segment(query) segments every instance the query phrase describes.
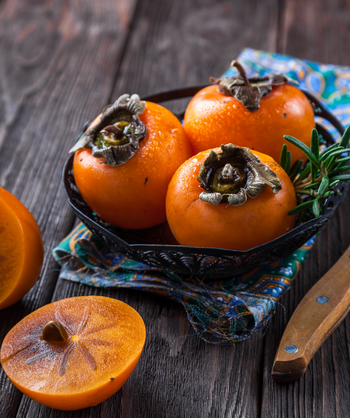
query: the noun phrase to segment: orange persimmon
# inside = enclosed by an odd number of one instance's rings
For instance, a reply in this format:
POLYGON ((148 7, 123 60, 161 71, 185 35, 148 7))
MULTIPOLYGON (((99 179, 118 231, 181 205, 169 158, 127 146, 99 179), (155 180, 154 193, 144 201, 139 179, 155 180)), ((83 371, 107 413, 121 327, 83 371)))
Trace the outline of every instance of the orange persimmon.
POLYGON ((1 363, 5 372, 15 386, 26 395, 36 401, 52 408, 64 410, 75 410, 96 405, 108 398, 121 388, 133 371, 141 355, 144 346, 146 335, 145 325, 140 315, 130 306, 116 299, 98 296, 84 296, 64 299, 44 306, 33 312, 20 321, 6 336, 1 347, 1 363))
MULTIPOLYGON (((124 162, 114 161, 115 154, 106 156, 112 160, 110 166, 102 153, 104 149, 92 144, 92 151, 85 146, 81 149, 74 148, 75 153, 73 170, 76 183, 81 195, 93 211, 110 224, 127 229, 141 229, 151 227, 161 223, 166 220, 165 209, 165 200, 167 188, 173 174, 182 163, 192 155, 191 147, 180 121, 167 109, 157 104, 149 102, 140 102, 145 103, 145 107, 138 116, 145 128, 145 136, 140 141, 137 149, 131 147, 127 152, 135 153, 124 162), (97 153, 98 158, 93 155, 94 149, 97 153)), ((118 122, 111 126, 116 121, 108 122, 110 126, 104 127, 99 116, 88 129, 93 128, 97 123, 101 125, 96 133, 97 137, 103 133, 105 140, 109 136, 116 152, 129 145, 121 132, 120 140, 114 135, 118 135, 118 122)), ((121 127, 126 133, 125 126, 126 122, 122 121, 121 127)), ((119 118, 125 118, 125 111, 119 118)))
POLYGON ((27 208, 14 196, 9 192, 0 187, 0 309, 6 308, 21 299, 31 288, 35 283, 39 276, 43 261, 43 243, 40 230, 34 218, 27 208))
MULTIPOLYGON (((212 150, 203 151, 185 162, 175 173, 169 185, 166 202, 167 219, 171 230, 178 243, 185 246, 210 247, 238 250, 247 250, 277 238, 292 229, 296 218, 287 214, 290 210, 296 206, 296 195, 291 181, 286 173, 271 157, 253 150, 249 157, 255 165, 258 171, 265 172, 269 171, 273 181, 277 182, 277 187, 268 179, 259 185, 260 189, 257 196, 254 189, 252 194, 248 189, 248 194, 242 192, 246 182, 241 156, 238 156, 237 164, 232 164, 237 181, 234 192, 234 198, 236 206, 232 206, 226 201, 209 203, 209 200, 221 199, 222 195, 218 191, 220 187, 220 176, 226 167, 213 167, 204 173, 203 178, 209 179, 213 193, 205 193, 210 189, 204 188, 200 181, 200 174, 205 166, 205 161, 212 159, 216 165, 215 154, 219 155, 220 147, 212 150), (204 194, 207 201, 200 200, 204 194), (256 197, 249 197, 255 193, 256 197), (280 180, 279 184, 275 177, 280 180)), ((221 183, 221 187, 226 192, 231 185, 221 183)), ((229 144, 220 148, 229 147, 247 149, 233 146, 229 144)))
POLYGON ((187 107, 184 119, 184 127, 191 144, 194 153, 217 147, 223 144, 232 143, 265 153, 279 161, 283 144, 287 144, 292 156, 292 164, 298 159, 305 160, 305 155, 300 149, 286 141, 283 136, 290 135, 297 138, 308 146, 310 146, 312 130, 315 126, 313 109, 308 99, 300 89, 286 82, 281 75, 277 75, 277 83, 271 76, 272 82, 267 76, 259 79, 246 78, 244 73, 245 80, 250 84, 245 86, 241 76, 236 77, 241 81, 242 85, 230 84, 232 78, 224 78, 217 80, 221 84, 206 87, 197 93, 192 99, 187 107), (250 95, 242 98, 242 90, 236 93, 234 89, 245 89, 260 92, 263 87, 267 89, 265 95, 249 103, 250 95), (262 86, 259 80, 263 80, 267 85, 262 86), (241 100, 247 99, 247 103, 243 104, 241 100), (236 98, 235 93, 240 99, 236 98))

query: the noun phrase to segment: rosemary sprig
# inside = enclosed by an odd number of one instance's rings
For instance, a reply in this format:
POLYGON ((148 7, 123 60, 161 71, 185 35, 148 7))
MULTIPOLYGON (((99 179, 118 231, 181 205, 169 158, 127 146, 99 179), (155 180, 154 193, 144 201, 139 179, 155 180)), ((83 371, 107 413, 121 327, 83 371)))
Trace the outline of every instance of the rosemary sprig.
POLYGON ((340 181, 350 181, 350 174, 342 173, 350 169, 349 163, 350 156, 343 156, 350 152, 350 148, 347 148, 350 140, 350 125, 345 131, 340 141, 328 147, 324 151, 320 152, 320 139, 317 130, 313 129, 312 131, 310 148, 299 140, 289 135, 284 136, 285 139, 302 150, 310 161, 303 168, 303 160, 298 160, 290 167, 291 155, 286 144, 283 145, 280 158, 280 164, 290 177, 293 183, 299 205, 293 209, 287 214, 292 215, 304 212, 311 209, 315 217, 320 216, 325 199, 335 192, 333 189, 340 181))

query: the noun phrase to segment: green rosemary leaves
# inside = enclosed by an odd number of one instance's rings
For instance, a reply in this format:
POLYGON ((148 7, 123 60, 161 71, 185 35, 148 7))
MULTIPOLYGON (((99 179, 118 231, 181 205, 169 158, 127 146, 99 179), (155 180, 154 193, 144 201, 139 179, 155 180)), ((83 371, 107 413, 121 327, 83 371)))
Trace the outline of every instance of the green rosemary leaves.
POLYGON ((350 181, 350 174, 344 174, 344 172, 350 169, 349 163, 350 159, 348 146, 350 139, 350 126, 345 131, 340 141, 328 147, 320 153, 320 139, 317 130, 313 128, 312 132, 310 148, 296 138, 286 135, 283 137, 289 142, 301 149, 310 161, 303 167, 303 160, 297 160, 291 167, 291 153, 287 150, 287 145, 283 145, 280 158, 280 164, 290 177, 293 183, 297 197, 298 205, 287 214, 292 215, 304 212, 310 208, 316 218, 321 214, 325 199, 334 193, 334 187, 341 181, 350 181))

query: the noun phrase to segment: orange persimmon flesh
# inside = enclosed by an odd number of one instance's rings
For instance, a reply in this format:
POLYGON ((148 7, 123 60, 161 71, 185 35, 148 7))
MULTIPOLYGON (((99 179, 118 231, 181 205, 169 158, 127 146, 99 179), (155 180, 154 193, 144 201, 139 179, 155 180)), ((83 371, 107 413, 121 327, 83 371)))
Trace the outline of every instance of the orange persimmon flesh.
POLYGON ((108 398, 121 388, 133 371, 140 357, 144 346, 146 335, 145 325, 140 315, 130 306, 116 299, 98 296, 84 296, 64 299, 44 306, 25 317, 6 336, 1 348, 1 362, 5 372, 15 386, 30 398, 49 407, 62 410, 75 410, 96 405, 108 398), (58 321, 66 331, 68 338, 63 342, 45 341, 42 336, 42 330, 49 321, 58 321))
POLYGON ((40 230, 34 218, 25 206, 14 196, 9 192, 4 189, 0 188, 0 309, 6 308, 21 299, 30 289, 35 283, 39 276, 43 260, 43 244, 40 230))

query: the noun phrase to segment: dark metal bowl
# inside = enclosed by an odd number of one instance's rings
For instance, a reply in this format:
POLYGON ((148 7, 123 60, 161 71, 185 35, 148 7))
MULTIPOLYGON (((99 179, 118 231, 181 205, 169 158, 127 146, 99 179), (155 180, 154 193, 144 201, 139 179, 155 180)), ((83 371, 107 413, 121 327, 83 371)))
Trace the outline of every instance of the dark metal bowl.
MULTIPOLYGON (((84 201, 75 183, 73 173, 73 155, 66 160, 62 175, 68 201, 78 217, 92 232, 108 246, 132 259, 163 270, 167 270, 185 275, 202 277, 209 280, 232 277, 284 258, 300 247, 324 227, 333 215, 345 196, 350 183, 342 182, 336 185, 334 194, 327 199, 321 216, 309 220, 274 240, 246 251, 238 251, 216 248, 192 247, 177 245, 166 223, 152 228, 141 230, 127 230, 109 225, 96 215, 84 201)), ((156 103, 190 97, 206 86, 198 86, 158 94, 146 97, 144 100, 152 101, 156 103)), ((326 119, 343 135, 344 129, 340 122, 329 112, 322 105, 316 98, 304 91, 312 105, 316 116, 326 119)), ((328 131, 316 123, 316 128, 328 144, 335 142, 328 131)), ((177 115, 181 121, 184 113, 177 115)))

